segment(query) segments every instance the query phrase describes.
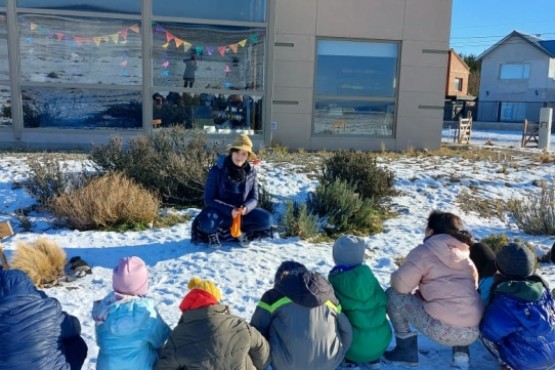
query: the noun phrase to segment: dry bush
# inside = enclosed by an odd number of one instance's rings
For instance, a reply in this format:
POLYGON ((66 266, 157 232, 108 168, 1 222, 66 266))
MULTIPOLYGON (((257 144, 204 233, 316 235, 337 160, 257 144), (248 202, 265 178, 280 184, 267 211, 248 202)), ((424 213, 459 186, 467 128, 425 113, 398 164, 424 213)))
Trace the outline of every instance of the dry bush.
POLYGON ((42 205, 46 205, 50 200, 62 194, 66 186, 67 181, 62 171, 61 170, 58 158, 52 154, 46 153, 40 158, 32 158, 29 160, 30 176, 23 184, 24 188, 42 205))
POLYGON ((508 203, 508 208, 512 215, 518 227, 527 234, 536 235, 555 235, 555 186, 542 184, 540 195, 532 193, 523 199, 511 198, 508 203))
POLYGON ((463 190, 456 199, 457 205, 466 213, 476 212, 481 218, 498 218, 502 219, 507 209, 507 205, 503 200, 495 199, 488 199, 480 197, 476 192, 472 192, 468 190, 463 190))
POLYGON ((47 284, 56 283, 58 279, 64 275, 64 267, 66 263, 66 253, 58 244, 46 238, 40 238, 30 245, 23 242, 17 242, 16 247, 17 248, 12 257, 10 262, 11 268, 20 270, 26 273, 34 284, 38 287, 42 287, 47 284))
POLYGON ((183 127, 177 126, 158 131, 150 136, 139 136, 130 140, 129 144, 125 146, 120 138, 115 137, 106 145, 93 148, 90 159, 98 165, 100 172, 116 171, 124 174, 146 188, 158 192, 164 205, 172 205, 202 207, 204 188, 208 172, 215 163, 220 148, 219 144, 208 144, 205 133, 187 133, 183 127))
POLYGON ((58 218, 61 224, 80 230, 119 228, 127 229, 144 227, 153 222, 156 217, 159 207, 159 200, 155 195, 121 174, 112 172, 93 180, 82 188, 67 192, 52 201, 49 207, 58 218))

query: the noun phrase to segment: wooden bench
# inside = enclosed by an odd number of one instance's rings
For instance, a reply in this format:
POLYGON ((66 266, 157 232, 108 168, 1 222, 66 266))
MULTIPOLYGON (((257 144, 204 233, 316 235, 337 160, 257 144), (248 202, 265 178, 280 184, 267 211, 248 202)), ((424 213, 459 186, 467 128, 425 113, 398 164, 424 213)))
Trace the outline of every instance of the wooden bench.
POLYGON ((534 146, 538 147, 539 124, 530 121, 525 118, 523 127, 521 143, 521 147, 526 147, 529 145, 535 144, 534 146))
POLYGON ((454 143, 463 144, 470 144, 470 140, 472 128, 472 117, 470 113, 466 118, 459 117, 458 125, 455 134, 454 139, 454 143))

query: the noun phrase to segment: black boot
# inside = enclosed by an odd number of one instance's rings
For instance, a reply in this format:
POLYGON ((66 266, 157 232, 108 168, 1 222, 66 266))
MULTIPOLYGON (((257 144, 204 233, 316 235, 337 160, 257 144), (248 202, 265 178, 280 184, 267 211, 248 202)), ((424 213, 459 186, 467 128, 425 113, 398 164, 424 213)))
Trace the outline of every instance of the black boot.
POLYGON ((392 351, 388 351, 383 354, 384 362, 388 364, 398 365, 405 366, 414 367, 418 366, 418 354, 417 333, 410 333, 407 337, 403 338, 396 336, 396 347, 392 351))

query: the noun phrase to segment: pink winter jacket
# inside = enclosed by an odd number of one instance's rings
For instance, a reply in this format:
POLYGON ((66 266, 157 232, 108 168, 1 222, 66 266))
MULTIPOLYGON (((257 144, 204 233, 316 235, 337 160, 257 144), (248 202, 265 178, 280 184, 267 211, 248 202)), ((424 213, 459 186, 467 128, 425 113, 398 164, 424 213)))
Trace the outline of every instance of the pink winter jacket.
POLYGON ((418 288, 423 301, 424 310, 432 317, 446 324, 457 327, 471 327, 479 325, 483 313, 484 307, 477 290, 478 278, 477 271, 469 256, 469 246, 446 234, 437 234, 430 237, 422 244, 410 251, 404 263, 391 277, 391 287, 400 293, 407 294, 418 288))

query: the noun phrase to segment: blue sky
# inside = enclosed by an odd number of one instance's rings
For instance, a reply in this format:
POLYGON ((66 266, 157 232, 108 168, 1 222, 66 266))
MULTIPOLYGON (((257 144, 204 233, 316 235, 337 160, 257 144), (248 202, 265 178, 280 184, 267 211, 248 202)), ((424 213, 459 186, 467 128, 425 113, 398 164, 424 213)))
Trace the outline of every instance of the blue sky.
POLYGON ((453 0, 450 47, 460 54, 473 54, 478 55, 514 30, 539 37, 544 40, 555 40, 555 0, 453 0))

